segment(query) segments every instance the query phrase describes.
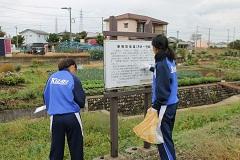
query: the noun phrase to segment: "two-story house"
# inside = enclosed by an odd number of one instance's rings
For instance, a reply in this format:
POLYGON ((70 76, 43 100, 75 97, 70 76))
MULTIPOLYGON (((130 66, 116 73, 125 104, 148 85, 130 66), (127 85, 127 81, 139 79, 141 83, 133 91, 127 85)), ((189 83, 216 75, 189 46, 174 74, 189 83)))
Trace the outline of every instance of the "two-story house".
POLYGON ((168 23, 151 17, 140 15, 128 13, 125 14, 117 16, 112 16, 109 18, 104 20, 106 24, 106 31, 104 31, 104 35, 108 37, 110 38, 108 39, 128 40, 141 39, 151 38, 159 34, 163 34, 166 35, 167 33, 167 27, 168 23))
POLYGON ((47 43, 47 41, 46 41, 48 37, 49 34, 46 32, 39 30, 29 29, 27 29, 19 33, 24 37, 24 44, 27 45, 25 44, 38 43, 47 43))

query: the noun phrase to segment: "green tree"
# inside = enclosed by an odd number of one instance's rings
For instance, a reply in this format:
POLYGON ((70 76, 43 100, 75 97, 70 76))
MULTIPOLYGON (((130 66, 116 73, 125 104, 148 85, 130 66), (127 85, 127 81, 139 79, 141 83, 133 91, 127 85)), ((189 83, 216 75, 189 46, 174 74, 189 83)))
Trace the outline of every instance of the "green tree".
POLYGON ((25 39, 24 38, 22 35, 16 35, 18 36, 13 36, 11 40, 11 43, 14 44, 15 44, 15 46, 21 47, 25 39), (18 41, 18 46, 17 44, 18 41))
POLYGON ((228 44, 229 48, 233 49, 237 49, 240 50, 240 40, 235 40, 237 41, 234 41, 228 44))
POLYGON ((68 41, 70 41, 70 33, 64 32, 63 37, 62 36, 61 42, 68 41))
POLYGON ((87 36, 87 32, 86 31, 82 31, 82 32, 76 34, 76 38, 75 36, 74 41, 80 42, 80 39, 85 39, 87 36))
POLYGON ((52 43, 58 43, 60 39, 60 38, 57 34, 53 33, 52 33, 50 34, 49 35, 49 36, 47 40, 47 42, 52 43))
POLYGON ((6 33, 2 31, 1 26, 0 29, 0 37, 4 37, 6 34, 6 33))
POLYGON ((81 39, 85 39, 87 36, 87 32, 85 31, 83 31, 79 33, 81 37, 81 39))
POLYGON ((97 42, 98 44, 103 46, 104 38, 104 36, 100 34, 98 34, 97 38, 97 42))

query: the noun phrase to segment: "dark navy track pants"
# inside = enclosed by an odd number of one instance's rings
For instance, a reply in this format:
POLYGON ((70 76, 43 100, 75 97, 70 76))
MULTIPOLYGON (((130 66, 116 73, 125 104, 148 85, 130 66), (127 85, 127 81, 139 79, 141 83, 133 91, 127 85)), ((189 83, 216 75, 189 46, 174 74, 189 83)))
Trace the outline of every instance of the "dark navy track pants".
MULTIPOLYGON (((174 145, 172 137, 172 134, 174 126, 176 113, 177 108, 178 104, 179 103, 167 106, 161 122, 161 126, 160 126, 164 141, 164 143, 160 144, 157 145, 161 160, 176 160, 176 157, 174 145)), ((162 109, 161 107, 160 110, 162 109)))
POLYGON ((71 113, 67 114, 55 115, 51 116, 51 124, 50 126, 52 138, 51 143, 51 149, 49 157, 50 160, 63 160, 64 153, 65 139, 65 135, 67 138, 67 140, 70 152, 71 158, 71 160, 83 160, 83 142, 82 125, 79 113, 71 113))

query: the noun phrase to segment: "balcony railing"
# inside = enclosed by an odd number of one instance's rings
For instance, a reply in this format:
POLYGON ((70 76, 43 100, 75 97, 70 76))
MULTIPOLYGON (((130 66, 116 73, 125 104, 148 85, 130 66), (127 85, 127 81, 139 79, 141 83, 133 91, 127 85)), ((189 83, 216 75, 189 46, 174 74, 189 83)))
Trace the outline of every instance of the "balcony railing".
MULTIPOLYGON (((162 34, 166 35, 167 31, 166 33, 166 30, 157 29, 159 30, 154 29, 156 30, 152 30, 152 33, 158 34, 162 34)), ((142 33, 146 31, 142 28, 137 28, 137 30, 136 28, 137 32, 142 33)))
POLYGON ((157 29, 153 30, 153 33, 160 34, 164 34, 165 36, 167 32, 165 31, 167 30, 155 30, 157 29))
POLYGON ((141 32, 140 33, 144 32, 144 28, 137 28, 137 30, 136 28, 137 32, 141 32))

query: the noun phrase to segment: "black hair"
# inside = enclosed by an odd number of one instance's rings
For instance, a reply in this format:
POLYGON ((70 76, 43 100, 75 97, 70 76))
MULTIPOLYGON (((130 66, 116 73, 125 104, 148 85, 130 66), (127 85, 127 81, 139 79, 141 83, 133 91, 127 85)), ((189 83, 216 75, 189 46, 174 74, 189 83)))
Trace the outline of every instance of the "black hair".
MULTIPOLYGON (((157 35, 157 36, 153 38, 152 42, 152 46, 153 46, 157 49, 159 49, 159 51, 161 54, 165 54, 166 57, 171 61, 175 60, 175 54, 173 50, 169 47, 169 43, 167 37, 163 35, 157 35)), ((157 54, 159 54, 158 52, 157 54)))
POLYGON ((66 69, 72 65, 76 66, 74 67, 77 68, 76 62, 72 59, 71 58, 67 58, 62 60, 58 63, 58 67, 59 71, 64 70, 62 69, 66 69))

